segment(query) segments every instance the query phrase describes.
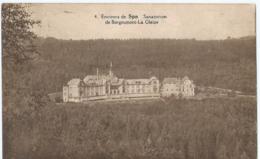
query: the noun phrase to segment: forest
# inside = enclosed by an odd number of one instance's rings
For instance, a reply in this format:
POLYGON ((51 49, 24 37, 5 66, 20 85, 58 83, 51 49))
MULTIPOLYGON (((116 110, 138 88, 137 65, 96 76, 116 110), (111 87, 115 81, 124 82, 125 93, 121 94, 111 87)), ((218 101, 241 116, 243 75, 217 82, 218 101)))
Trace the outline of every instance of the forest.
POLYGON ((95 74, 97 66, 103 74, 108 72, 110 61, 113 62, 113 71, 118 77, 129 78, 141 78, 155 75, 161 80, 166 77, 182 77, 186 75, 193 80, 196 85, 203 86, 211 86, 236 90, 251 94, 255 94, 256 90, 256 41, 255 37, 245 37, 238 39, 212 40, 203 41, 192 39, 141 39, 119 40, 82 40, 78 41, 74 40, 60 40, 53 38, 39 38, 36 43, 40 54, 39 58, 34 61, 34 70, 30 71, 35 80, 40 83, 35 84, 42 89, 46 89, 46 93, 61 91, 63 85, 73 78, 82 78, 89 74, 95 74))

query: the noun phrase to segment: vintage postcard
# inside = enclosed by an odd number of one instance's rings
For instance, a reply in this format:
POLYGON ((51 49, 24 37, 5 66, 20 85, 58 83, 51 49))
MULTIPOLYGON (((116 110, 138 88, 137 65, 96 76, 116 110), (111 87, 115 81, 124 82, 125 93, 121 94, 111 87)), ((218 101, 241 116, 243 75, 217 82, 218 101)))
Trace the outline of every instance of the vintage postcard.
POLYGON ((3 159, 255 159, 257 155, 257 113, 256 84, 256 9, 254 4, 114 4, 70 4, 66 3, 52 4, 37 3, 31 4, 5 3, 1 5, 2 19, 2 53, 3 119, 3 159))

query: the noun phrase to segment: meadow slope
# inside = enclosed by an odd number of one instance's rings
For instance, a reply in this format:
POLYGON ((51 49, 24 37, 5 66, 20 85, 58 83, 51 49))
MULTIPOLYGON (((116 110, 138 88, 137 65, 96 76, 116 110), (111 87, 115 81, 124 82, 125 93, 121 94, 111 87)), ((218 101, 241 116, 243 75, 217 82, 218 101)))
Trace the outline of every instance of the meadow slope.
POLYGON ((141 159, 145 158, 164 159, 168 159, 172 158, 179 159, 256 159, 256 100, 247 98, 225 98, 227 99, 181 100, 168 99, 166 104, 161 101, 146 102, 142 101, 113 103, 79 104, 56 105, 52 103, 42 109, 38 113, 29 115, 20 119, 10 119, 9 123, 14 123, 4 129, 13 134, 6 136, 8 140, 7 154, 8 158, 45 159, 123 159, 141 159))

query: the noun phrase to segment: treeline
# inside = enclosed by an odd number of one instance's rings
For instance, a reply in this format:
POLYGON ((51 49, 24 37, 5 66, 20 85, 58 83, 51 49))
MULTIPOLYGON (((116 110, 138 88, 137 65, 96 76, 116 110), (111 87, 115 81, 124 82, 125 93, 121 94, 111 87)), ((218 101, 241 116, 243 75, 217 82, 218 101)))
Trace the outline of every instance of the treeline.
POLYGON ((169 100, 166 105, 160 101, 155 102, 117 103, 103 103, 92 106, 77 104, 68 104, 65 106, 49 105, 41 110, 40 114, 35 113, 20 119, 10 119, 11 123, 7 129, 12 133, 7 136, 9 151, 6 151, 6 158, 67 159, 134 159, 169 159, 173 158, 178 159, 256 159, 256 101, 251 99, 241 98, 242 99, 235 98, 233 99, 211 99, 199 101, 197 100, 169 100))
POLYGON ((185 39, 181 40, 175 39, 150 40, 152 39, 129 40, 60 40, 52 38, 40 38, 36 41, 40 55, 38 59, 33 62, 34 70, 30 72, 36 81, 36 86, 46 90, 48 92, 60 91, 63 85, 72 78, 78 77, 82 78, 86 75, 95 73, 98 66, 103 73, 107 73, 111 60, 113 63, 113 71, 117 76, 127 78, 138 78, 147 77, 154 75, 161 79, 171 76, 175 77, 188 75, 197 85, 212 86, 237 90, 249 93, 255 93, 256 89, 256 41, 255 37, 245 37, 238 39, 214 40, 203 41, 191 39, 185 39))

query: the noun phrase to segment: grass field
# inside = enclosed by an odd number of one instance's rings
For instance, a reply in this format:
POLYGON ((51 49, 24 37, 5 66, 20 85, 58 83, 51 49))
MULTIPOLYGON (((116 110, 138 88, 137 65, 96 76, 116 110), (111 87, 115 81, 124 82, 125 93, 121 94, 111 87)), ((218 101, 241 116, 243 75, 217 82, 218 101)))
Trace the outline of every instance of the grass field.
POLYGON ((189 100, 180 100, 168 99, 166 103, 159 100, 147 101, 115 102, 88 104, 76 104, 56 105, 52 103, 45 107, 36 114, 27 117, 13 122, 13 125, 8 125, 8 129, 4 129, 8 135, 6 140, 8 143, 6 154, 9 158, 31 159, 106 159, 141 159, 145 158, 164 159, 252 159, 256 158, 256 103, 255 99, 243 98, 227 98, 225 99, 189 100))

